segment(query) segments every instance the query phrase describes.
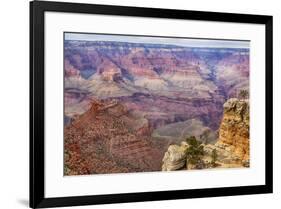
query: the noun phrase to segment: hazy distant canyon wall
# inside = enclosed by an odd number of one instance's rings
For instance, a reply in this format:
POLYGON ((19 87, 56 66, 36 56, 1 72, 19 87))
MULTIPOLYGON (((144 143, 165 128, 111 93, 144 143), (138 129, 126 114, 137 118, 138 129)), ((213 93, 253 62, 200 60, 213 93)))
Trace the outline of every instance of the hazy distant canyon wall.
POLYGON ((239 90, 244 89, 248 90, 249 84, 249 53, 248 49, 187 48, 167 45, 122 43, 118 42, 99 42, 65 41, 65 90, 66 116, 72 117, 76 113, 80 114, 88 110, 90 98, 105 99, 118 99, 131 110, 143 112, 154 128, 170 123, 184 121, 193 118, 200 118, 205 124, 214 130, 218 128, 222 115, 222 104, 229 98, 237 95, 239 90))

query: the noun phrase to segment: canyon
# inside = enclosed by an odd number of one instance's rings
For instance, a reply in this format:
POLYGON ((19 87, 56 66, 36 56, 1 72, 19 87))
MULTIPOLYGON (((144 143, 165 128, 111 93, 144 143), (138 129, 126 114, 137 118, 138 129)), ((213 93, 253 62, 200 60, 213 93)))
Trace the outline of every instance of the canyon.
MULTIPOLYGON (((106 41, 88 41, 64 40, 64 70, 65 74, 64 87, 64 111, 65 135, 64 139, 65 153, 65 175, 72 175, 149 171, 161 171, 163 157, 171 144, 179 143, 187 137, 194 136, 199 140, 211 146, 221 141, 221 146, 230 146, 227 134, 220 130, 226 129, 222 122, 229 119, 224 118, 224 103, 231 98, 238 98, 241 90, 249 91, 249 48, 221 48, 185 47, 173 45, 133 43, 106 41)), ((243 149, 231 147, 245 160, 247 160, 247 148, 243 149)), ((237 138, 235 146, 244 143, 241 136, 234 136, 237 138)))
POLYGON ((202 143, 201 145, 204 154, 201 157, 200 161, 196 163, 191 163, 187 153, 190 145, 187 141, 183 141, 179 144, 174 144, 169 146, 162 160, 162 171, 185 170, 212 168, 237 168, 250 167, 249 125, 249 100, 232 98, 225 102, 223 118, 219 130, 219 136, 217 142, 213 144, 207 143, 202 143))

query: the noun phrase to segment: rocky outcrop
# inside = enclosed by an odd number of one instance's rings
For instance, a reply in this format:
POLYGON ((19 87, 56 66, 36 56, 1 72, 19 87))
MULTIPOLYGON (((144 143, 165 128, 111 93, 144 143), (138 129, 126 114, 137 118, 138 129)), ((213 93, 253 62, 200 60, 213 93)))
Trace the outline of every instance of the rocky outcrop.
POLYGON ((218 142, 215 144, 220 147, 224 147, 229 150, 233 153, 240 159, 243 161, 249 161, 249 100, 241 100, 233 98, 227 101, 224 105, 224 112, 222 121, 219 130, 219 137, 218 142))
POLYGON ((161 169, 161 154, 158 148, 154 146, 150 140, 144 134, 139 136, 138 130, 142 129, 143 133, 147 127, 148 129, 147 120, 137 117, 121 104, 116 101, 98 101, 96 100, 91 102, 91 107, 83 114, 78 116, 65 127, 64 134, 65 166, 65 175, 78 175, 100 173, 121 173, 128 172, 155 171, 161 169))
POLYGON ((165 154, 163 159, 162 170, 165 171, 178 170, 185 169, 189 170, 194 169, 203 169, 216 167, 217 168, 227 168, 248 167, 250 166, 249 155, 249 100, 241 100, 234 98, 227 101, 224 105, 224 112, 221 124, 219 130, 219 136, 218 141, 214 144, 207 144, 203 142, 203 147, 204 153, 201 160, 199 164, 190 164, 186 152, 190 146, 184 141, 179 145, 170 145, 167 152, 165 154), (215 162, 214 161, 214 152, 216 153, 215 162))
MULTIPOLYGON (((244 165, 240 158, 230 149, 226 146, 223 146, 219 144, 211 145, 213 144, 207 144, 205 145, 204 146, 204 154, 203 161, 205 165, 206 168, 210 168, 214 167, 219 168, 235 168, 244 166, 244 165), (212 160, 212 154, 214 150, 216 151, 217 155, 216 165, 214 166, 211 164, 212 160)), ((245 167, 248 167, 246 164, 245 165, 245 167)))
POLYGON ((182 169, 186 164, 186 157, 187 159, 186 151, 189 146, 187 143, 183 142, 182 142, 180 146, 178 145, 170 145, 167 151, 164 156, 163 160, 161 161, 163 162, 162 167, 162 171, 172 171, 182 169))

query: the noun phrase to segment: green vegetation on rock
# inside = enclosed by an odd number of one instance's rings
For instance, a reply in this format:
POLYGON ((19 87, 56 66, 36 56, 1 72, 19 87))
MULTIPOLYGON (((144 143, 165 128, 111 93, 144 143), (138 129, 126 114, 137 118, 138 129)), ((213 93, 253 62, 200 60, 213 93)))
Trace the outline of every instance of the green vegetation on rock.
POLYGON ((186 151, 187 157, 188 164, 189 163, 195 165, 200 164, 204 155, 204 148, 201 142, 197 140, 195 136, 192 136, 188 138, 187 137, 186 141, 189 145, 189 146, 186 151))

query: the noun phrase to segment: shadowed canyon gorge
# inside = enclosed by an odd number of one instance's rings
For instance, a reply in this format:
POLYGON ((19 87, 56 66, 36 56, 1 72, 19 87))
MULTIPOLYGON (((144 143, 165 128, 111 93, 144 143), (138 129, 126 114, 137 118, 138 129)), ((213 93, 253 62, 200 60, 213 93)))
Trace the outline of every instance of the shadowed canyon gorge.
POLYGON ((186 168, 186 150, 189 146, 184 140, 189 137, 193 136, 204 145, 205 161, 209 161, 215 148, 217 156, 217 167, 249 167, 249 101, 239 95, 241 91, 249 92, 249 48, 220 48, 192 47, 164 44, 137 43, 106 41, 91 41, 65 40, 64 47, 64 145, 65 175, 101 174, 149 171, 176 170, 186 168))

